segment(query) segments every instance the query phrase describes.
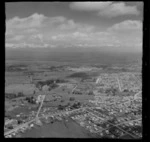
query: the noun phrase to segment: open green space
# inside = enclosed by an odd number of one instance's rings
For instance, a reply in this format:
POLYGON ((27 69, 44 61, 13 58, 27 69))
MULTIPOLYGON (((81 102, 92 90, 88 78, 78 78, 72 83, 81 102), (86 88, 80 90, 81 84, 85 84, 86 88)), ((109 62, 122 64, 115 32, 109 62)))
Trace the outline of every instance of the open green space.
POLYGON ((70 119, 68 119, 70 120, 66 122, 65 120, 59 121, 55 121, 54 123, 44 124, 43 126, 39 127, 38 126, 28 131, 23 134, 22 133, 22 137, 26 138, 28 137, 33 138, 44 137, 65 138, 89 138, 91 137, 89 133, 83 128, 76 123, 70 119))

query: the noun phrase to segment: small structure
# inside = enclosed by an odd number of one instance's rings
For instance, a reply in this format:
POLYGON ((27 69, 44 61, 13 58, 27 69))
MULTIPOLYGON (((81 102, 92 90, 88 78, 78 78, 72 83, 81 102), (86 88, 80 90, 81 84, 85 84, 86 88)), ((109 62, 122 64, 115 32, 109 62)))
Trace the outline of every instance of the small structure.
POLYGON ((42 88, 43 91, 48 91, 49 87, 48 85, 44 85, 42 88))
POLYGON ((43 95, 39 95, 36 100, 36 103, 40 103, 43 99, 43 95))
POLYGON ((41 126, 42 124, 42 123, 39 119, 38 117, 36 120, 36 124, 41 126))

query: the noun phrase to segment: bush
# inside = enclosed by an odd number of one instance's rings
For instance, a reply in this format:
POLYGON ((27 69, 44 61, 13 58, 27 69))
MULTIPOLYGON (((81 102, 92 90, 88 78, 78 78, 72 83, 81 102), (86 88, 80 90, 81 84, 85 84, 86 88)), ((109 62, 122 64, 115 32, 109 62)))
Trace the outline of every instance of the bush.
POLYGON ((5 93, 5 97, 9 99, 12 99, 24 96, 25 95, 21 92, 18 92, 18 94, 12 93, 5 93))

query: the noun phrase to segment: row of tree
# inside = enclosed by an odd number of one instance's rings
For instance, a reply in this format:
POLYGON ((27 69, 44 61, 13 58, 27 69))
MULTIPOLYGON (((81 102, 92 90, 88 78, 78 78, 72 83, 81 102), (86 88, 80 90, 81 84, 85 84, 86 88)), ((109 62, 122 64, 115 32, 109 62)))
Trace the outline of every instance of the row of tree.
POLYGON ((8 99, 12 99, 20 97, 23 97, 24 96, 23 92, 19 92, 17 93, 5 93, 5 97, 8 99))
POLYGON ((32 96, 28 97, 25 98, 25 99, 28 103, 35 104, 36 104, 36 99, 32 96))
POLYGON ((50 87, 50 89, 54 89, 54 88, 58 87, 57 83, 64 83, 68 81, 61 79, 52 79, 50 80, 42 81, 38 81, 36 84, 37 89, 38 88, 42 88, 45 84, 46 85, 50 87))
POLYGON ((72 105, 70 107, 70 104, 71 103, 69 103, 65 105, 58 105, 58 109, 60 110, 64 110, 67 106, 68 107, 69 105, 71 110, 72 109, 78 109, 81 105, 81 103, 80 102, 76 102, 72 105))

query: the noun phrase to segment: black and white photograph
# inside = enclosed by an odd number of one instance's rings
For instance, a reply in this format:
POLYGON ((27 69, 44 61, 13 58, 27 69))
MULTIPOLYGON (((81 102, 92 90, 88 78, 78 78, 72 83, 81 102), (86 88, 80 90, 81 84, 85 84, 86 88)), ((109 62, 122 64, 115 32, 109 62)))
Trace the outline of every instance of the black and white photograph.
POLYGON ((142 64, 143 42, 143 8, 144 2, 140 1, 107 1, 65 2, 25 2, 5 2, 5 76, 4 109, 5 113, 4 118, 4 138, 82 138, 115 139, 143 139, 142 133, 143 129, 142 120, 142 64))

